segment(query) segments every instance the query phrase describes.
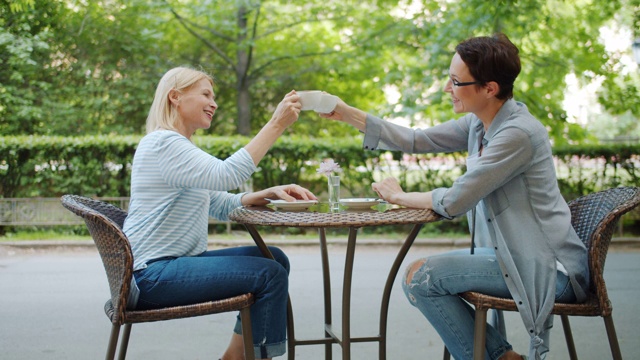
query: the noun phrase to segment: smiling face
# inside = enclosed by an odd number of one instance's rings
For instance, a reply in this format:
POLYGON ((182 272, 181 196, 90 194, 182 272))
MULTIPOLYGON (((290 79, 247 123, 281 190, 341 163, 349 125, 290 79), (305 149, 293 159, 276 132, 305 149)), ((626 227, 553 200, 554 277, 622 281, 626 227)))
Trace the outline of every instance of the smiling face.
POLYGON ((449 71, 450 77, 445 86, 444 91, 451 94, 455 114, 456 113, 476 112, 483 108, 486 103, 485 97, 479 95, 479 89, 483 86, 478 84, 472 84, 464 86, 458 86, 454 83, 468 83, 476 81, 470 73, 469 69, 457 52, 452 59, 449 71))
POLYGON ((213 116, 218 106, 215 101, 215 95, 211 83, 207 78, 203 78, 182 92, 172 90, 169 95, 170 100, 177 112, 180 125, 178 130, 183 135, 189 139, 197 129, 206 129, 210 127, 213 116))

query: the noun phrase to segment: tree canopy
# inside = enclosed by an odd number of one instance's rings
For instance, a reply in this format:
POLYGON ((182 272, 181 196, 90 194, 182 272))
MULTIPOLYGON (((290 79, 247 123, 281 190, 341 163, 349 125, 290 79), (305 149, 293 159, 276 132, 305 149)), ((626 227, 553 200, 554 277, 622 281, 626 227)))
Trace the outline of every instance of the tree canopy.
MULTIPOLYGON (((636 30, 640 11, 640 0, 501 0, 497 1, 471 0, 381 0, 375 1, 331 0, 295 2, 279 0, 167 0, 163 1, 131 0, 84 1, 66 0, 0 1, 0 132, 4 135, 35 134, 66 135, 143 133, 147 113, 158 79, 170 68, 183 64, 203 69, 214 76, 219 109, 208 133, 220 135, 252 135, 268 120, 280 99, 290 90, 321 89, 337 95, 350 104, 388 118, 403 118, 409 125, 428 126, 454 117, 448 96, 442 90, 455 44, 468 37, 503 32, 521 49, 522 72, 516 83, 515 98, 525 103, 548 128, 555 143, 579 142, 589 138, 586 128, 569 120, 563 106, 567 74, 574 74, 583 84, 601 78, 598 100, 606 111, 624 120, 625 132, 640 117, 639 72, 621 72, 620 53, 607 51, 600 32, 603 26, 636 30)), ((331 137, 353 134, 352 128, 305 111, 288 132, 317 137, 331 137)))

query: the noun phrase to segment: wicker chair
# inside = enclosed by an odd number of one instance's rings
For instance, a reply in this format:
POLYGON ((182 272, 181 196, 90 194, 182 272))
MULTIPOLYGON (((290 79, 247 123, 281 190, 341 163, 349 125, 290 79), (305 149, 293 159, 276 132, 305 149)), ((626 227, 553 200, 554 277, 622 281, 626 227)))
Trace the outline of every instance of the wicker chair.
MULTIPOLYGON (((618 360, 622 358, 612 317, 612 305, 608 296, 603 274, 606 257, 612 237, 621 216, 636 207, 640 202, 640 188, 632 187, 618 187, 594 193, 575 199, 569 203, 572 217, 572 224, 578 235, 587 247, 589 252, 589 264, 591 279, 591 288, 586 301, 578 304, 568 303, 556 303, 552 311, 553 314, 561 316, 562 323, 569 353, 571 360, 577 360, 577 355, 569 322, 569 316, 599 316, 603 317, 612 354, 614 359, 618 360)), ((511 299, 507 299, 495 297, 476 292, 466 292, 459 295, 475 307, 474 360, 484 359, 485 350, 487 309, 493 309, 508 311, 518 311, 515 302, 511 299)), ((449 353, 445 346, 444 360, 450 359, 449 353)))
POLYGON ((125 325, 119 352, 119 359, 125 359, 132 324, 192 317, 234 311, 240 311, 244 338, 244 347, 246 359, 254 359, 253 341, 251 332, 250 307, 254 302, 253 294, 249 293, 221 300, 149 310, 126 310, 126 305, 133 272, 133 257, 129 241, 122 231, 122 227, 127 214, 124 210, 104 202, 76 195, 64 195, 61 200, 64 207, 84 219, 98 250, 105 268, 110 289, 111 297, 104 306, 105 313, 112 323, 112 328, 106 358, 109 360, 114 358, 118 341, 121 325, 125 325))

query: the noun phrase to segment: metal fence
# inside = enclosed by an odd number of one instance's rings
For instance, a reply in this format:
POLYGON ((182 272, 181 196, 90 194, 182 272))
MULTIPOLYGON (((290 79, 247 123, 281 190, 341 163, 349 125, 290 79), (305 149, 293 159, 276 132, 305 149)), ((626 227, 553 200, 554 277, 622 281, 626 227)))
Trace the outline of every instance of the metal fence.
MULTIPOLYGON (((62 206, 60 198, 0 198, 0 226, 49 226, 72 225, 83 225, 84 221, 79 217, 69 211, 62 206)), ((123 209, 128 211, 129 197, 102 197, 96 199, 110 203, 123 209)), ((221 221, 211 218, 209 220, 209 224, 225 224, 227 233, 231 233, 231 221, 221 221)))
MULTIPOLYGON (((84 221, 80 218, 63 207, 59 198, 0 198, 0 226, 50 226, 73 225, 83 225, 84 221)), ((128 210, 129 201, 129 197, 98 197, 97 200, 108 202, 125 210, 128 210)), ((226 232, 231 234, 231 225, 235 222, 229 221, 220 221, 209 217, 209 224, 222 224, 226 226, 226 232)), ((640 206, 622 217, 636 220, 640 219, 640 206)), ((619 234, 622 235, 624 231, 623 226, 624 221, 619 222, 619 234)))

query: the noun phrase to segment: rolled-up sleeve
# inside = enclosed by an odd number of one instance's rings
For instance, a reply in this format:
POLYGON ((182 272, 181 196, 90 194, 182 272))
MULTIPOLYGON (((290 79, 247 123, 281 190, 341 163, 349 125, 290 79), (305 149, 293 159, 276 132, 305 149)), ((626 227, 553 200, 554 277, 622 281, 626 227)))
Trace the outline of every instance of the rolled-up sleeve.
POLYGON ((384 121, 372 115, 367 114, 366 121, 366 129, 364 133, 363 149, 368 150, 375 150, 379 149, 379 145, 381 140, 382 127, 381 123, 384 121))
POLYGON ((451 219, 455 216, 451 216, 446 210, 444 203, 444 197, 448 189, 449 188, 439 188, 432 190, 432 202, 433 210, 440 215, 447 219, 451 219))
POLYGON ((219 220, 226 221, 228 220, 228 216, 231 211, 243 205, 241 201, 242 197, 245 193, 234 194, 226 192, 212 191, 210 194, 210 199, 209 216, 219 220))

